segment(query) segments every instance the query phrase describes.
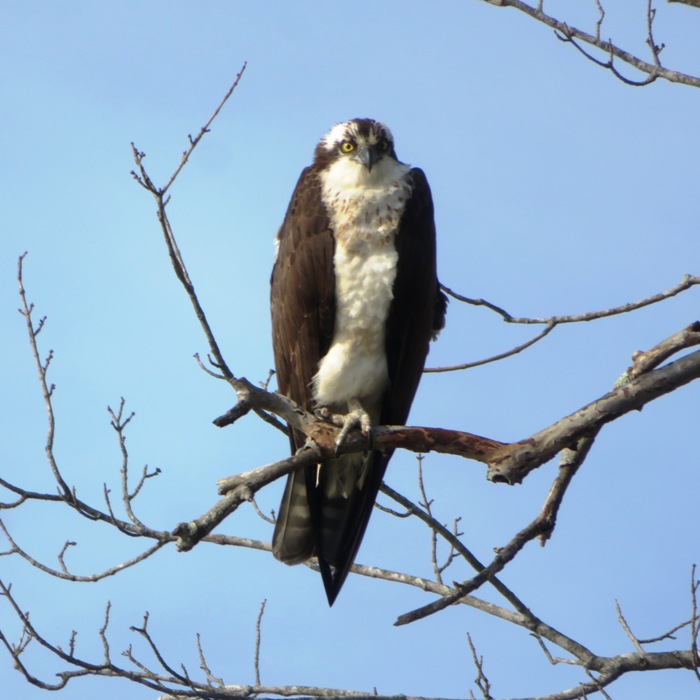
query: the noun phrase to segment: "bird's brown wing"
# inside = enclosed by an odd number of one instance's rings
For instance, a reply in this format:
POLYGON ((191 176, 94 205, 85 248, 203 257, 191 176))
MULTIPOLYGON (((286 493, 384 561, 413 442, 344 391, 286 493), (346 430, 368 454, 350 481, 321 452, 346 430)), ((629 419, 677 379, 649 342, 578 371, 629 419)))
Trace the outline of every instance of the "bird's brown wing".
POLYGON ((447 300, 440 290, 436 270, 436 237, 432 196, 427 180, 422 170, 415 168, 411 170, 413 182, 412 195, 407 202, 396 241, 399 262, 393 290, 394 296, 389 313, 386 332, 386 349, 389 378, 389 385, 382 411, 381 421, 382 425, 404 425, 407 421, 411 405, 420 381, 431 341, 443 327, 447 300))
MULTIPOLYGON (((311 381, 317 370, 319 361, 329 349, 333 334, 335 315, 335 277, 333 265, 334 241, 321 195, 321 186, 318 176, 311 168, 306 168, 300 176, 278 236, 278 250, 271 280, 271 303, 273 346, 279 391, 307 410, 313 409, 311 381)), ((273 537, 273 552, 275 557, 288 564, 300 563, 314 554, 315 544, 311 526, 305 474, 301 471, 289 474, 273 537)), ((304 444, 304 435, 290 430, 290 443, 293 452, 304 444)))

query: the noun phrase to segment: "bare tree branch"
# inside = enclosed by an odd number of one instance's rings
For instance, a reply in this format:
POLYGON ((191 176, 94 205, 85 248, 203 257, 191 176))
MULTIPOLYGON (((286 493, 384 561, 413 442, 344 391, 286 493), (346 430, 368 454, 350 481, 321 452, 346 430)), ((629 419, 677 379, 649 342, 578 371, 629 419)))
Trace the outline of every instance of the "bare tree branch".
POLYGON ((490 357, 475 361, 457 364, 457 365, 444 366, 424 369, 424 373, 435 373, 453 371, 458 371, 472 368, 494 362, 516 355, 532 346, 548 335, 555 327, 557 323, 551 322, 542 331, 528 341, 509 350, 490 357))
POLYGON ((700 8, 700 0, 668 0, 669 3, 674 3, 676 2, 684 4, 693 7, 700 8))
MULTIPOLYGON (((467 560, 479 573, 469 580, 455 585, 455 589, 451 594, 403 615, 399 616, 395 624, 402 625, 414 622, 441 611, 458 601, 462 595, 469 594, 488 581, 502 594, 505 587, 495 578, 496 574, 512 561, 529 541, 539 537, 543 544, 551 536, 556 520, 556 516, 565 494, 575 474, 587 455, 593 440, 587 437, 577 447, 567 450, 563 455, 558 474, 537 517, 526 527, 514 536, 509 543, 497 550, 497 554, 488 566, 483 566, 480 562, 467 560)), ((543 632, 541 621, 535 618, 525 605, 515 598, 511 592, 507 591, 506 597, 516 608, 522 614, 529 618, 528 628, 540 635, 549 639, 548 632, 543 632)), ((591 653, 569 640, 565 645, 560 638, 556 643, 569 651, 579 658, 588 657, 591 653)))
POLYGON ((510 484, 519 483, 533 469, 539 467, 563 448, 598 430, 604 425, 629 412, 640 408, 648 402, 668 393, 689 382, 700 377, 700 350, 618 386, 606 395, 518 444, 518 447, 503 448, 504 457, 496 455, 490 462, 488 478, 495 481, 503 481, 510 484))
POLYGON ((698 650, 698 639, 700 632, 700 616, 698 613, 698 590, 700 590, 700 581, 696 577, 696 564, 693 564, 691 572, 691 607, 690 630, 690 649, 693 661, 693 671, 699 683, 700 681, 700 654, 698 650))
POLYGON ((32 317, 34 308, 33 304, 28 303, 23 283, 23 263, 27 254, 26 252, 18 258, 18 266, 17 279, 19 287, 19 293, 22 305, 19 311, 25 319, 29 340, 39 377, 40 384, 47 412, 48 428, 45 451, 50 467, 64 499, 69 502, 72 498, 72 493, 59 471, 53 453, 55 429, 55 418, 51 398, 55 388, 54 384, 49 386, 47 380, 47 372, 54 353, 51 349, 42 363, 37 343, 37 337, 43 328, 45 321, 43 317, 35 327, 32 317))
POLYGON ((474 306, 484 306, 501 316, 506 323, 552 325, 587 322, 631 312, 669 299, 695 286, 700 284, 700 277, 686 274, 679 283, 668 289, 637 301, 629 302, 619 306, 601 310, 576 314, 545 317, 521 317, 515 316, 493 303, 483 299, 470 298, 462 295, 444 285, 440 286, 444 292, 456 300, 474 306))
POLYGON ((558 325, 563 324, 587 322, 631 312, 669 299, 683 292, 700 283, 700 277, 686 274, 680 282, 667 290, 634 302, 629 302, 620 306, 602 310, 570 315, 533 318, 529 317, 516 317, 501 307, 484 299, 465 297, 441 283, 441 289, 450 297, 460 302, 475 306, 482 306, 498 314, 505 323, 531 325, 545 325, 544 329, 538 334, 526 342, 511 349, 483 359, 453 365, 430 368, 426 368, 424 372, 433 373, 465 370, 507 358, 517 354, 529 348, 543 339, 558 325))
MULTIPOLYGON (((596 2, 600 14, 593 34, 583 31, 547 14, 543 10, 544 3, 540 0, 536 6, 517 0, 484 0, 490 4, 497 6, 514 8, 541 23, 555 30, 555 35, 563 41, 570 43, 590 60, 609 70, 619 79, 629 85, 638 86, 648 85, 660 78, 673 83, 678 83, 694 87, 700 87, 700 77, 665 68, 658 59, 663 46, 655 44, 652 33, 652 26, 655 14, 649 2, 647 6, 647 24, 648 32, 647 41, 651 54, 651 61, 646 61, 623 49, 611 41, 601 39, 601 28, 605 17, 600 0, 596 2), (646 75, 645 79, 637 81, 625 77, 616 67, 615 60, 628 65, 646 75), (597 58, 583 49, 581 43, 589 45, 600 51, 605 56, 604 60, 597 58)), ((693 5, 695 0, 679 0, 693 5)))
POLYGON ((484 700, 493 700, 493 697, 490 692, 491 688, 490 683, 484 672, 484 661, 483 656, 478 655, 470 634, 467 632, 467 640, 471 653, 473 662, 477 670, 477 677, 474 681, 481 692, 484 700))
POLYGON ((260 654, 262 630, 262 620, 264 613, 265 607, 267 603, 267 599, 264 599, 261 604, 256 623, 256 638, 254 660, 254 666, 256 685, 261 686, 260 663, 260 654))
MULTIPOLYGON (((112 659, 107 633, 110 611, 108 604, 104 623, 98 633, 102 643, 103 659, 99 662, 89 661, 75 655, 75 645, 71 640, 68 653, 44 638, 20 607, 7 585, 0 581, 0 596, 5 597, 16 615, 22 622, 24 630, 18 643, 13 645, 0 630, 0 642, 11 655, 17 668, 31 684, 47 690, 59 690, 75 679, 88 676, 120 677, 164 694, 162 698, 206 698, 212 700, 224 700, 262 694, 298 698, 323 698, 343 700, 347 698, 374 698, 380 700, 394 700, 396 696, 309 686, 228 685, 213 676, 204 657, 200 639, 198 637, 198 653, 200 657, 200 667, 205 671, 205 680, 201 681, 192 677, 182 665, 182 672, 178 671, 166 660, 148 629, 148 613, 144 617, 142 625, 131 628, 145 643, 161 670, 157 671, 138 659, 131 646, 122 654, 136 670, 118 666, 112 659), (32 639, 52 655, 66 663, 69 669, 58 673, 59 682, 49 683, 32 674, 23 663, 22 656, 32 639)), ((583 667, 593 680, 569 690, 529 700, 573 700, 603 689, 622 675, 635 671, 685 668, 692 669, 693 659, 691 652, 629 653, 611 657, 591 657, 583 667)), ((414 696, 402 696, 409 700, 444 700, 441 698, 418 698, 414 696)), ((487 688, 485 677, 482 677, 482 687, 487 688)), ((439 586, 432 582, 425 582, 431 586, 439 586)))

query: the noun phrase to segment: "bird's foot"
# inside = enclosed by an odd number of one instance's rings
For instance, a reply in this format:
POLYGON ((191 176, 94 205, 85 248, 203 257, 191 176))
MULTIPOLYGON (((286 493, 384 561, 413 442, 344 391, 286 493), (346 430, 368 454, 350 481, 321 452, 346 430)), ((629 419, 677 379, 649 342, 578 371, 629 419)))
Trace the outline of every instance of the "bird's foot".
POLYGON ((369 436, 371 429, 371 420, 368 414, 357 399, 352 399, 348 401, 348 413, 341 416, 337 416, 340 420, 337 424, 341 426, 341 430, 335 442, 336 450, 336 454, 345 442, 351 430, 358 427, 364 436, 369 436))
POLYGON ((348 402, 348 412, 344 414, 333 413, 328 407, 321 407, 314 410, 314 414, 319 419, 330 422, 341 428, 340 432, 335 441, 336 454, 345 442, 350 432, 358 427, 364 436, 369 436, 372 426, 370 417, 363 407, 358 399, 350 399, 348 402))

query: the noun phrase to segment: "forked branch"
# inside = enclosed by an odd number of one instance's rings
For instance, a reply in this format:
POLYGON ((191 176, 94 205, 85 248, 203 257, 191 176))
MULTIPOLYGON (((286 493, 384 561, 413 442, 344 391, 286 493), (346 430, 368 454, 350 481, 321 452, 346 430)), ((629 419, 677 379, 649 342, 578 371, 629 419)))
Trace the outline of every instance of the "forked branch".
POLYGON ((576 314, 545 317, 519 317, 513 315, 503 308, 485 299, 467 297, 442 284, 441 288, 451 299, 473 306, 480 306, 488 309, 499 315, 505 323, 520 325, 544 325, 543 330, 524 343, 508 350, 483 359, 446 366, 427 368, 423 371, 436 373, 465 370, 504 359, 518 354, 544 339, 559 325, 588 322, 632 312, 667 300, 700 284, 700 277, 686 274, 679 283, 666 290, 637 301, 629 302, 619 306, 601 310, 576 314))
MULTIPOLYGON (((659 58, 664 44, 658 44, 653 34, 653 24, 657 12, 648 1, 646 6, 647 34, 645 41, 650 52, 650 60, 645 60, 622 48, 610 40, 604 40, 601 36, 601 28, 605 17, 602 1, 598 0, 599 18, 592 33, 581 30, 544 12, 542 0, 534 6, 520 0, 484 0, 490 4, 497 6, 514 8, 541 23, 555 30, 556 36, 563 41, 570 43, 588 59, 600 66, 609 70, 624 83, 633 86, 647 86, 659 78, 675 83, 696 87, 700 87, 700 77, 669 69, 663 66, 659 58), (647 77, 640 80, 633 80, 623 75, 617 67, 617 63, 627 64, 647 77), (599 58, 584 49, 581 45, 587 45, 599 51, 603 58, 599 58)), ((695 4, 695 0, 682 0, 688 4, 695 4)))

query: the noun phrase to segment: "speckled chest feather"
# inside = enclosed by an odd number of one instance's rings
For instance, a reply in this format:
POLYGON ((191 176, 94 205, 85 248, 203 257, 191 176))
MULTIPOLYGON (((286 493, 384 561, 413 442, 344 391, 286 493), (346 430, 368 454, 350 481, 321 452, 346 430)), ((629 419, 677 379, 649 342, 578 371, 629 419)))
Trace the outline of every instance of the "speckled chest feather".
POLYGON ((336 319, 333 339, 329 351, 321 361, 314 382, 314 396, 319 405, 342 407, 351 398, 364 399, 368 410, 378 403, 387 382, 387 370, 385 348, 385 327, 391 302, 398 261, 395 242, 405 204, 411 192, 409 166, 387 159, 370 173, 351 164, 342 163, 321 175, 323 201, 328 212, 335 239, 334 267, 336 280, 336 319))

